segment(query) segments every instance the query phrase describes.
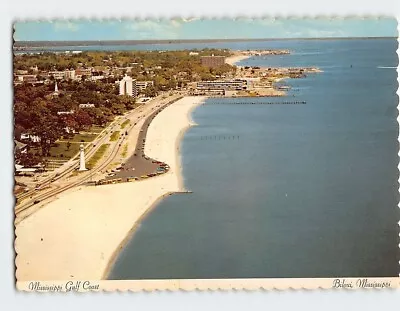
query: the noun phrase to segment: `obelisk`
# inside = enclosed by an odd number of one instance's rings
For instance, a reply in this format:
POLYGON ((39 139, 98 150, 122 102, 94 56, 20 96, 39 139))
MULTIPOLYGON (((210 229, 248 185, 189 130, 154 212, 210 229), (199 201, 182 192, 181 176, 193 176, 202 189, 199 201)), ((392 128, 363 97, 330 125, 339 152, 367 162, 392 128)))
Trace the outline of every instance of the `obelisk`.
POLYGON ((85 166, 85 159, 84 150, 84 146, 82 143, 80 146, 80 166, 79 171, 85 171, 87 170, 85 166))

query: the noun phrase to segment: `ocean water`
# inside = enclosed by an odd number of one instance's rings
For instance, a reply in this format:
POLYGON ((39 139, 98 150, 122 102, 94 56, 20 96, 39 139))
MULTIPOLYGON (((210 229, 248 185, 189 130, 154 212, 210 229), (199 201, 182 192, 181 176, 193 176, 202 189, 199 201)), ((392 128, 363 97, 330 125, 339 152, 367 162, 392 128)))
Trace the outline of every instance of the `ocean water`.
POLYGON ((311 75, 304 79, 292 79, 284 82, 293 87, 286 98, 208 99, 206 104, 195 109, 192 116, 198 126, 188 129, 181 143, 184 181, 191 194, 170 196, 160 202, 144 220, 117 259, 108 279, 220 278, 343 277, 372 277, 397 276, 399 272, 398 226, 399 214, 398 176, 397 73, 398 60, 396 55, 397 41, 393 39, 371 40, 335 40, 260 42, 235 44, 236 49, 259 48, 286 48, 292 51, 291 55, 249 58, 240 64, 258 66, 317 66, 325 72, 311 75), (274 101, 275 105, 231 105, 235 102, 249 103, 274 101), (306 101, 306 105, 281 105, 281 101, 306 101))

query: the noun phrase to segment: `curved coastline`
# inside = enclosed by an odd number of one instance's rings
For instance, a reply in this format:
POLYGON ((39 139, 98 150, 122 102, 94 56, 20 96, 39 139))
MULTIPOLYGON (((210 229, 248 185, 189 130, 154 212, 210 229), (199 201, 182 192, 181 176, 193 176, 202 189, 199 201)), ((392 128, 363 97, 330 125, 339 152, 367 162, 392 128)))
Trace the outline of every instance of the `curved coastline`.
POLYGON ((81 187, 75 191, 61 195, 58 200, 51 202, 45 207, 19 223, 16 228, 16 237, 15 249, 18 254, 15 261, 16 265, 16 276, 19 281, 42 280, 101 280, 107 276, 113 263, 121 250, 134 233, 138 223, 167 195, 183 191, 183 181, 180 162, 179 147, 180 142, 185 132, 190 126, 194 125, 190 117, 191 111, 202 102, 205 97, 184 97, 169 106, 154 118, 149 127, 146 140, 145 153, 152 158, 161 160, 170 165, 170 171, 166 174, 136 182, 106 185, 99 187, 81 187))
MULTIPOLYGON (((175 191, 171 191, 164 194, 158 197, 148 208, 136 221, 131 229, 126 236, 117 247, 111 256, 105 269, 102 278, 103 280, 107 280, 112 268, 115 264, 118 257, 121 252, 126 246, 130 240, 134 237, 136 231, 139 223, 143 221, 157 206, 165 197, 182 192, 186 191, 184 184, 181 161, 180 145, 181 145, 184 135, 189 128, 198 125, 192 121, 191 115, 194 109, 197 107, 204 101, 205 97, 195 97, 192 101, 192 105, 186 113, 185 116, 186 116, 187 124, 181 129, 176 137, 175 144, 175 165, 176 169, 175 173, 178 180, 178 189, 175 191)), ((151 156, 157 159, 162 160, 162 155, 152 154, 151 156)), ((146 137, 147 143, 151 143, 152 137, 146 137)), ((152 121, 154 122, 157 117, 152 121)), ((160 115, 163 113, 162 111, 160 115)), ((150 123, 150 127, 152 126, 150 123)))

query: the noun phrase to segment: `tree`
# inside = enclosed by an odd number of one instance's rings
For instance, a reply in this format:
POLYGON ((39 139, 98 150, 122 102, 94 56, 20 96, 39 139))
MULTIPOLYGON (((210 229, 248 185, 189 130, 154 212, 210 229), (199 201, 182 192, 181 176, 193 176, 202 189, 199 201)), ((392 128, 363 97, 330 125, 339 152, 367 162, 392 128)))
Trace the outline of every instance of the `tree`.
POLYGON ((78 129, 79 131, 90 126, 92 123, 92 119, 88 112, 87 112, 82 109, 79 109, 75 112, 74 117, 74 118, 78 126, 78 129))
POLYGON ((18 157, 16 154, 16 162, 23 166, 27 167, 31 167, 38 164, 41 160, 41 158, 35 154, 33 154, 28 152, 26 153, 21 153, 18 157))
POLYGON ((149 86, 145 89, 144 93, 146 97, 155 97, 157 95, 154 86, 151 85, 149 86))

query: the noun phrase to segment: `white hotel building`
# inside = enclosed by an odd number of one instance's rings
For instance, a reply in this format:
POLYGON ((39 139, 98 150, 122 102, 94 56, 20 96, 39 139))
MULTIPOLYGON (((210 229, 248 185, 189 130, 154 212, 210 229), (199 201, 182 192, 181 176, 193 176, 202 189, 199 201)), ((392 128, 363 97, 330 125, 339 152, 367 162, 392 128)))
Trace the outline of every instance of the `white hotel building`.
POLYGON ((120 95, 126 95, 134 97, 137 97, 137 89, 136 80, 131 78, 130 76, 125 75, 125 77, 120 81, 119 82, 119 90, 120 95))

